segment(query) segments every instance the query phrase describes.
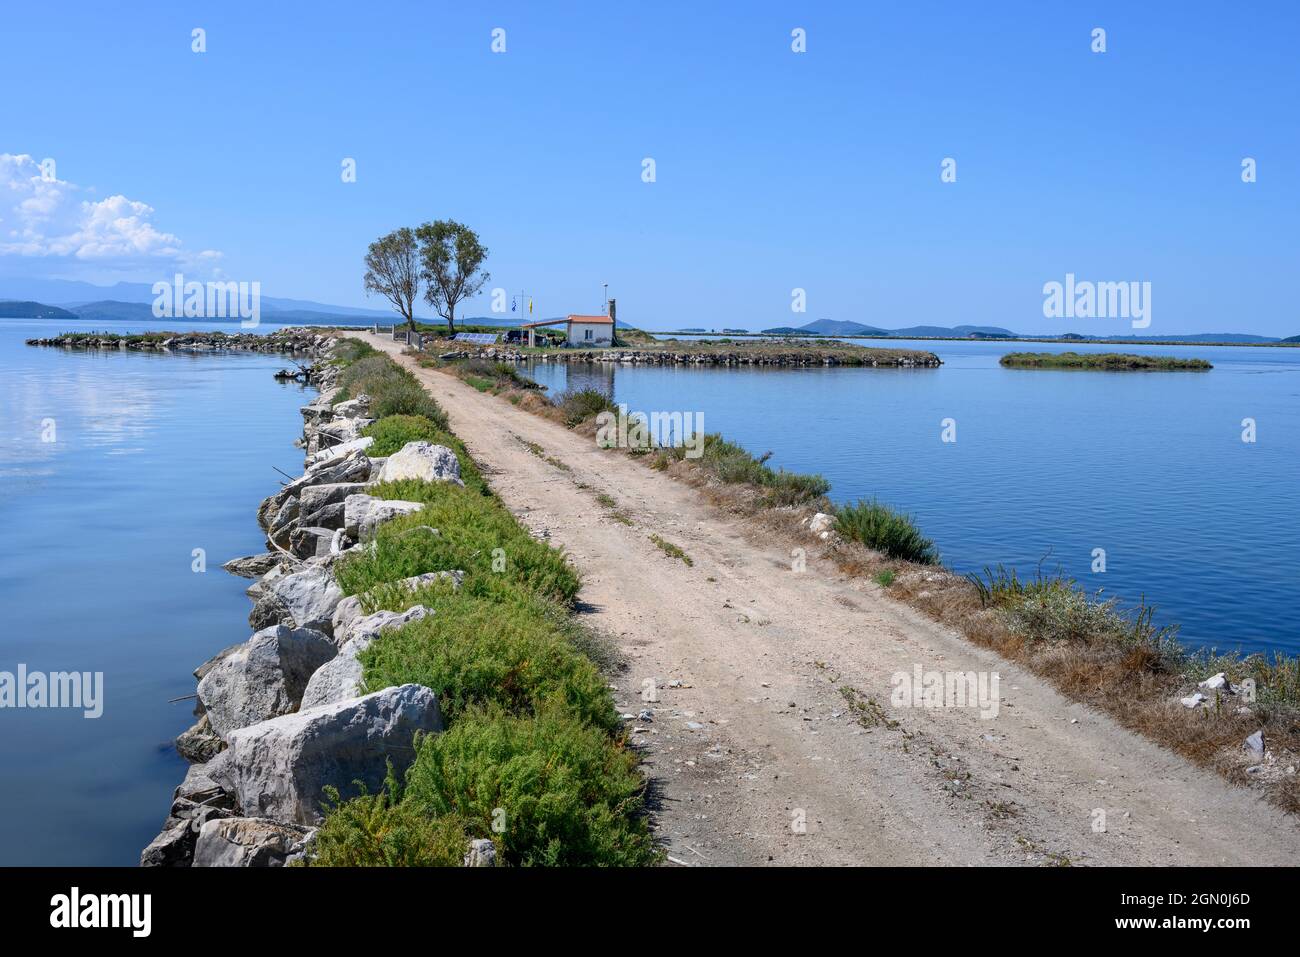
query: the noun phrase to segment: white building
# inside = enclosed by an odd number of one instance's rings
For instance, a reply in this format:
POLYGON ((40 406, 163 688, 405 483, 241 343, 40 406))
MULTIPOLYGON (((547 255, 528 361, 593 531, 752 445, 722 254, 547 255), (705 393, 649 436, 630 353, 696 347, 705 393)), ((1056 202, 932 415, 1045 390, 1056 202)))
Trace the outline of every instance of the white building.
POLYGON ((521 328, 528 331, 528 346, 535 346, 535 330, 540 327, 558 325, 566 325, 566 347, 575 348, 589 348, 609 347, 613 342, 614 319, 609 316, 599 315, 570 315, 563 319, 524 324, 521 328))

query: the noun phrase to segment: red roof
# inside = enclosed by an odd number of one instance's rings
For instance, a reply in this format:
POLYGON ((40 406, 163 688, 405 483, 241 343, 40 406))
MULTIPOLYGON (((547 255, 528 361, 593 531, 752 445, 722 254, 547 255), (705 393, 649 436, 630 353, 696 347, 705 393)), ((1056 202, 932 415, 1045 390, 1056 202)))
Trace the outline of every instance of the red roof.
POLYGON ((567 321, 571 323, 600 324, 613 324, 613 320, 609 316, 603 315, 597 315, 593 316, 587 315, 571 315, 567 316, 567 321))

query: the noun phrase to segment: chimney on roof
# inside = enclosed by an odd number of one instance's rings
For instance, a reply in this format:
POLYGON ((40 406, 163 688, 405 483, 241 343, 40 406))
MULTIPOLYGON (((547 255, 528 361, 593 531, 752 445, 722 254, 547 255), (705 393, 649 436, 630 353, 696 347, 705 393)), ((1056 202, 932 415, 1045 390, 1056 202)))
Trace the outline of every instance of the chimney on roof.
POLYGON ((617 342, 616 300, 613 297, 608 300, 608 315, 611 320, 611 338, 610 345, 615 346, 617 342))

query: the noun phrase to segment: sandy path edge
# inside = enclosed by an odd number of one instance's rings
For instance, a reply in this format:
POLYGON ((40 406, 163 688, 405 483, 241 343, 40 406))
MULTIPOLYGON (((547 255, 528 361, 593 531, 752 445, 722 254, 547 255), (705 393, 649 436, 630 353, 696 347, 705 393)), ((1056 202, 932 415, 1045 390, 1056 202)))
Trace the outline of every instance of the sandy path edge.
POLYGON ((657 833, 675 860, 693 864, 1132 864, 1136 865, 1289 864, 1300 862, 1300 824, 1255 796, 1120 727, 1109 717, 1065 698, 1042 680, 884 596, 874 583, 848 579, 809 554, 806 572, 796 573, 784 546, 754 544, 740 519, 722 514, 693 489, 442 373, 420 368, 385 336, 364 338, 411 369, 437 399, 502 501, 533 531, 564 547, 584 576, 581 614, 616 639, 629 665, 614 681, 617 704, 627 713, 654 712, 650 719, 629 722, 649 773, 657 833), (998 716, 988 721, 971 708, 895 708, 890 705, 891 674, 925 670, 998 672, 1001 680, 998 716), (848 707, 843 688, 881 703, 897 727, 865 727, 848 707), (614 522, 594 499, 601 491, 613 497, 636 524, 614 522), (648 540, 652 532, 684 548, 694 566, 666 555, 648 540), (566 470, 529 451, 521 439, 537 443, 566 470))

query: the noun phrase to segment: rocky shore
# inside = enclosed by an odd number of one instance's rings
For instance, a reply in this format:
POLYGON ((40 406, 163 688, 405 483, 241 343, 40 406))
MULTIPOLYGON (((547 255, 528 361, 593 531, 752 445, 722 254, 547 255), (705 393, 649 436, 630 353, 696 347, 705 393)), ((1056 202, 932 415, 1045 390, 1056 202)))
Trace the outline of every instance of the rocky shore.
POLYGON ((153 332, 136 334, 86 333, 67 333, 52 337, 27 339, 26 345, 74 349, 99 350, 113 349, 131 351, 205 353, 232 351, 310 355, 320 351, 330 338, 307 328, 286 328, 263 334, 254 333, 198 332, 183 333, 167 332, 153 332))
POLYGON ((605 349, 601 350, 561 349, 526 352, 506 347, 490 347, 481 349, 454 349, 437 353, 442 360, 477 359, 492 361, 522 362, 528 360, 562 362, 667 365, 794 367, 839 366, 882 368, 938 368, 943 362, 933 353, 905 350, 883 350, 877 352, 855 347, 862 355, 855 355, 852 350, 825 350, 813 348, 742 350, 605 349))
MULTIPOLYGON (((371 421, 366 395, 333 405, 338 367, 327 363, 335 340, 295 330, 280 332, 244 346, 259 352, 287 346, 314 359, 308 380, 322 391, 303 411, 304 473, 261 502, 256 518, 267 537, 267 552, 227 561, 225 570, 253 580, 249 588, 251 638, 220 651, 197 668, 196 723, 176 739, 177 750, 191 763, 158 836, 142 851, 141 866, 281 866, 310 858, 328 786, 344 797, 380 790, 390 765, 400 774, 412 758, 414 735, 444 729, 438 699, 430 688, 408 683, 362 695, 359 654, 383 631, 432 614, 423 606, 366 614, 359 596, 344 597, 331 568, 341 556, 365 547, 378 523, 420 509, 419 503, 377 499, 365 491, 377 481, 406 478, 461 483, 459 462, 449 448, 413 441, 385 459, 365 454, 373 440, 359 434, 371 421)), ((475 841, 467 848, 466 863, 481 866, 494 862, 492 841, 475 841)), ((399 582, 413 590, 434 577, 459 581, 459 572, 439 572, 399 582)))

